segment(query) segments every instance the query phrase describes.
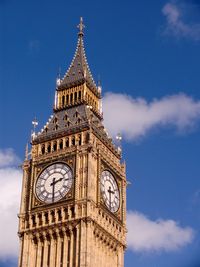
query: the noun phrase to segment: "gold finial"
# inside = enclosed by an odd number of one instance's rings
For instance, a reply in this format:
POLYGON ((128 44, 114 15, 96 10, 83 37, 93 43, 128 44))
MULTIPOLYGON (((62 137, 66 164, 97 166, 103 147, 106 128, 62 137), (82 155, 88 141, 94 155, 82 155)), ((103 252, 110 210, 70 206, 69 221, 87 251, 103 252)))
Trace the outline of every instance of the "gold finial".
POLYGON ((80 17, 80 23, 77 27, 79 28, 79 36, 83 36, 84 35, 83 30, 85 27, 85 25, 83 23, 83 19, 84 18, 80 17))

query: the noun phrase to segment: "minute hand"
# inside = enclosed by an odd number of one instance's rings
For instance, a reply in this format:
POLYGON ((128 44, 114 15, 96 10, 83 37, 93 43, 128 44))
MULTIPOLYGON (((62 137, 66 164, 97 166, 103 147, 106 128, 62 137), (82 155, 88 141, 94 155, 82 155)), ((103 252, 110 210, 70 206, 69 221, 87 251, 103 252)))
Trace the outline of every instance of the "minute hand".
POLYGON ((51 182, 50 186, 52 186, 59 182, 63 180, 63 178, 61 178, 57 180, 56 181, 54 177, 52 184, 51 182))

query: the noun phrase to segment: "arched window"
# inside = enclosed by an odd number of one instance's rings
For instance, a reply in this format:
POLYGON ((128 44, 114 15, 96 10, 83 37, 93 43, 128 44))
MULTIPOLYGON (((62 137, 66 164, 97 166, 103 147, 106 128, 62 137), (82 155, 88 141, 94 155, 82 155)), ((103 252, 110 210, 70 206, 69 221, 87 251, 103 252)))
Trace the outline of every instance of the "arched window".
POLYGON ((69 94, 67 94, 66 97, 66 103, 68 106, 69 102, 69 94))
POLYGON ((75 137, 73 135, 71 142, 74 147, 75 144, 75 137))
POLYGON ((62 219, 62 215, 61 210, 58 210, 57 212, 58 216, 58 220, 61 221, 62 219))
POLYGON ((78 144, 81 145, 82 143, 82 139, 81 135, 79 135, 78 140, 78 144))
POLYGON ((58 143, 54 142, 53 147, 53 151, 56 151, 57 149, 57 144, 58 143))
POLYGON ((75 92, 74 97, 74 101, 76 104, 77 100, 77 92, 75 92))
POLYGON ((67 127, 69 127, 71 123, 70 123, 69 119, 66 124, 67 127))
POLYGON ((70 104, 72 104, 73 100, 73 93, 71 93, 70 96, 70 104))
POLYGON ((63 94, 62 99, 62 105, 66 104, 65 103, 65 96, 63 94))
POLYGON ((42 155, 45 154, 45 145, 43 143, 41 150, 42 155))
POLYGON ((55 212, 53 211, 51 211, 51 222, 54 223, 55 221, 55 212))
POLYGON ((77 110, 76 110, 73 116, 76 118, 77 118, 79 114, 77 110))
POLYGON ((63 141, 62 138, 59 144, 59 149, 63 149, 63 141))
POLYGON ((68 120, 68 116, 66 112, 63 118, 64 121, 67 121, 68 120))
POLYGON ((57 123, 58 120, 56 116, 55 116, 53 120, 53 123, 57 123))
POLYGON ((47 147, 47 150, 49 154, 51 151, 51 144, 49 143, 47 147))
POLYGON ((66 141, 66 147, 69 147, 69 138, 67 138, 66 141))
POLYGON ((48 213, 46 213, 44 214, 45 220, 45 224, 48 224, 49 222, 48 217, 48 213))
POLYGON ((36 222, 35 215, 32 215, 32 226, 35 227, 36 226, 36 222))
POLYGON ((81 100, 81 91, 79 91, 78 94, 78 99, 81 100))

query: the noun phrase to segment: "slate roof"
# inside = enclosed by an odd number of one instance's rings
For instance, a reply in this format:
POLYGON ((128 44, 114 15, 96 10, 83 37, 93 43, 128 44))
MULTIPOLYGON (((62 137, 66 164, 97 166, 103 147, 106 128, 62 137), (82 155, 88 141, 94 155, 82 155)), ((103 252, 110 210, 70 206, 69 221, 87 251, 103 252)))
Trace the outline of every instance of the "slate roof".
POLYGON ((84 83, 85 82, 86 82, 89 88, 97 92, 97 87, 91 73, 87 60, 84 47, 83 37, 83 33, 79 33, 78 41, 77 46, 74 57, 69 68, 68 69, 64 77, 61 81, 59 87, 58 85, 58 90, 60 90, 84 83))
POLYGON ((88 113, 88 109, 86 105, 83 104, 76 107, 72 107, 67 109, 56 112, 52 115, 51 116, 46 124, 39 133, 37 133, 35 140, 40 139, 40 141, 43 139, 55 138, 59 134, 69 134, 72 132, 76 132, 83 126, 87 127, 88 123, 89 116, 88 113))
POLYGON ((72 107, 68 109, 58 111, 51 115, 48 121, 41 131, 34 135, 32 139, 32 144, 35 144, 43 142, 52 140, 56 138, 69 135, 75 133, 77 133, 83 130, 92 129, 101 140, 107 144, 113 152, 117 153, 116 151, 116 147, 113 145, 112 140, 108 135, 103 125, 102 120, 97 117, 85 104, 83 104, 76 107, 72 107))

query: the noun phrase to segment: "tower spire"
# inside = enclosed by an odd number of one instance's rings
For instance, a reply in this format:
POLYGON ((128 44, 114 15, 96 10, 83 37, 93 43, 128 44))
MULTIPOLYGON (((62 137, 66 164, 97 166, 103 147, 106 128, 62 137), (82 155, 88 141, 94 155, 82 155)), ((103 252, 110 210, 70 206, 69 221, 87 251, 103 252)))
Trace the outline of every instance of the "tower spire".
POLYGON ((85 51, 83 39, 85 25, 83 23, 83 19, 84 18, 80 17, 80 22, 78 26, 77 26, 79 30, 78 35, 78 41, 76 50, 74 56, 70 65, 68 69, 60 83, 57 89, 60 90, 66 89, 75 86, 80 85, 86 82, 89 88, 92 90, 98 95, 98 90, 90 70, 89 65, 88 65, 86 56, 85 51))

